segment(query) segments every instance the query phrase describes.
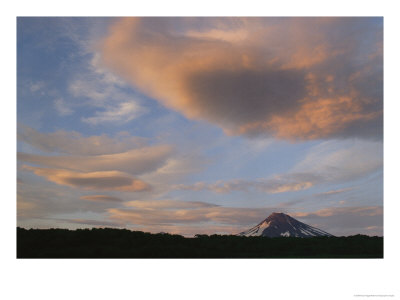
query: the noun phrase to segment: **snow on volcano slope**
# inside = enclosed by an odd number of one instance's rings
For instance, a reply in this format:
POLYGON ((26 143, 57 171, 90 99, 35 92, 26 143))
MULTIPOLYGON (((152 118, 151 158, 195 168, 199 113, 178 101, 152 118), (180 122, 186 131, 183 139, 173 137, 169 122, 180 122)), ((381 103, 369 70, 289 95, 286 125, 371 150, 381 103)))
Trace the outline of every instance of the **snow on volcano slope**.
POLYGON ((239 235, 244 236, 254 236, 277 237, 304 237, 327 236, 334 236, 324 231, 301 222, 283 213, 273 213, 266 219, 257 225, 246 231, 239 233, 239 235))

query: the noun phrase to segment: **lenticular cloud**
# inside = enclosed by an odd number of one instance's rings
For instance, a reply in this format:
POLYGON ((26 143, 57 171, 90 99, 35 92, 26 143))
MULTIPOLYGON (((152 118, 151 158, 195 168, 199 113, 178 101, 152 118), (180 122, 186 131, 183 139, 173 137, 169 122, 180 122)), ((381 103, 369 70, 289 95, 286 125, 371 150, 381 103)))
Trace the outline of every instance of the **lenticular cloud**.
POLYGON ((184 114, 187 118, 208 121, 222 128, 227 134, 253 136, 262 135, 291 140, 296 139, 300 140, 355 137, 378 139, 382 138, 383 92, 383 41, 382 18, 125 18, 115 23, 101 45, 103 63, 128 80, 140 91, 156 99, 165 106, 184 114))

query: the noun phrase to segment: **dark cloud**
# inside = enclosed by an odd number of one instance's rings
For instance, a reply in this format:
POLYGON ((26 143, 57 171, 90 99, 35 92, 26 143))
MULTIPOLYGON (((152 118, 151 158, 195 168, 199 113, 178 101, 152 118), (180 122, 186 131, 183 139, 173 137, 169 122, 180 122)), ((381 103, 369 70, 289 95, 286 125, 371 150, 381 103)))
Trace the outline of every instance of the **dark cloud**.
POLYGON ((220 125, 225 128, 232 128, 253 122, 255 120, 261 120, 268 119, 274 114, 283 114, 297 109, 300 105, 299 100, 305 96, 306 92, 306 84, 304 72, 299 70, 215 70, 196 73, 190 75, 186 80, 186 84, 188 95, 192 100, 192 109, 209 120, 220 125))

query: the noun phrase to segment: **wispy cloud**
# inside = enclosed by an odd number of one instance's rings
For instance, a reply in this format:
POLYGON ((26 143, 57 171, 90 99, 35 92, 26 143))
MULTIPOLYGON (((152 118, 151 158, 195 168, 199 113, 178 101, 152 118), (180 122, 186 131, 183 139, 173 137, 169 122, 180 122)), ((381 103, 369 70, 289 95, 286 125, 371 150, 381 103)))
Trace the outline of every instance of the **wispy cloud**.
POLYGON ((99 54, 94 51, 92 53, 92 58, 87 65, 85 71, 81 74, 77 76, 70 82, 68 90, 71 96, 76 99, 80 99, 80 105, 90 106, 94 111, 93 115, 81 118, 82 122, 90 124, 94 126, 104 124, 120 125, 131 121, 146 113, 147 109, 142 105, 138 96, 126 92, 127 87, 125 82, 102 66, 99 58, 99 54))
POLYGON ((45 83, 42 81, 38 81, 34 82, 31 82, 29 87, 30 91, 34 93, 39 91, 43 89, 45 87, 45 83))
POLYGON ((55 222, 68 223, 83 225, 86 225, 83 227, 88 227, 92 228, 93 227, 102 228, 107 227, 116 228, 123 227, 123 224, 115 222, 111 222, 103 220, 82 219, 70 219, 58 218, 54 218, 55 222))
POLYGON ((351 213, 353 214, 357 214, 361 216, 374 216, 383 214, 383 207, 379 206, 367 206, 365 207, 334 207, 322 209, 314 212, 300 212, 294 213, 294 216, 301 217, 313 218, 324 217, 328 217, 351 213))
POLYGON ((125 103, 120 103, 115 106, 109 107, 102 111, 96 111, 95 116, 82 118, 82 122, 88 123, 92 125, 97 125, 101 123, 126 123, 136 118, 145 112, 145 109, 134 102, 123 102, 125 103))
POLYGON ((131 201, 124 203, 125 206, 140 209, 152 210, 157 209, 196 209, 201 208, 218 207, 218 205, 210 203, 203 202, 197 201, 185 201, 170 199, 164 199, 162 200, 137 200, 131 201))
POLYGON ((147 145, 147 139, 130 135, 126 132, 122 132, 112 137, 105 135, 94 135, 85 137, 81 133, 74 131, 68 131, 60 130, 48 133, 43 133, 24 125, 18 124, 18 140, 25 142, 40 150, 48 152, 64 153, 74 155, 95 155, 119 153, 124 152, 136 148, 140 148, 147 145))
MULTIPOLYGON (((258 223, 275 211, 282 211, 277 208, 268 207, 260 208, 241 208, 216 206, 200 203, 193 203, 176 200, 158 200, 154 201, 135 201, 128 204, 126 208, 113 208, 107 209, 111 220, 122 223, 126 226, 140 230, 147 228, 152 232, 169 231, 165 228, 173 228, 173 232, 182 234, 211 233, 218 228, 226 233, 235 234, 258 223), (187 230, 189 226, 194 230, 187 230)), ((357 207, 332 207, 310 212, 301 212, 291 209, 284 211, 290 215, 306 223, 334 234, 343 234, 348 235, 361 233, 382 235, 381 229, 383 222, 383 208, 379 206, 359 206, 357 207)))
POLYGON ((383 206, 358 206, 356 207, 331 207, 311 212, 296 212, 291 215, 306 223, 317 227, 326 230, 335 235, 355 235, 353 234, 383 235, 383 206), (376 229, 372 231, 367 227, 376 229))
POLYGON ((91 201, 83 201, 79 199, 79 191, 71 191, 70 187, 57 185, 48 182, 38 185, 37 182, 27 182, 25 183, 18 183, 17 190, 17 211, 18 219, 31 219, 49 217, 59 214, 65 214, 74 213, 78 211, 83 212, 100 212, 111 207, 115 207, 115 203, 111 206, 106 203, 95 203, 91 201))
POLYGON ((335 195, 344 193, 355 189, 355 187, 350 187, 346 188, 333 190, 331 190, 324 192, 315 194, 316 197, 327 196, 335 195))
POLYGON ((110 196, 106 195, 88 195, 84 196, 81 196, 80 199, 85 200, 97 202, 123 202, 123 200, 117 197, 110 196))
POLYGON ((321 179, 311 174, 304 173, 300 174, 292 174, 276 176, 270 178, 254 180, 240 180, 218 181, 215 183, 208 184, 203 182, 199 182, 191 185, 186 185, 182 184, 174 186, 175 189, 198 191, 203 190, 209 190, 218 193, 229 193, 235 191, 256 191, 274 194, 275 193, 292 192, 307 189, 311 187, 321 179))
POLYGON ((54 106, 59 115, 64 116, 70 115, 73 114, 74 111, 69 107, 67 105, 63 99, 61 98, 57 98, 59 99, 54 100, 54 106))
POLYGON ((242 224, 247 225, 258 222, 264 218, 267 214, 266 210, 260 209, 243 208, 221 207, 203 207, 205 208, 189 209, 179 209, 171 210, 165 209, 153 210, 145 209, 111 208, 108 210, 111 219, 130 225, 134 225, 177 224, 197 223, 206 222, 228 224, 242 224))
POLYGON ((113 221, 122 223, 128 226, 169 225, 199 226, 200 224, 218 226, 236 226, 242 224, 248 225, 261 220, 269 213, 274 210, 270 208, 255 208, 233 207, 225 207, 209 203, 198 201, 185 201, 173 199, 164 199, 150 200, 138 200, 125 202, 123 208, 112 208, 108 209, 109 217, 113 221))
MULTIPOLYGON (((228 193, 236 191, 241 191, 250 192, 255 191, 268 193, 270 194, 305 190, 320 185, 325 185, 342 183, 346 183, 363 178, 375 172, 383 171, 383 147, 381 142, 358 140, 333 140, 318 144, 310 149, 303 159, 296 163, 296 165, 285 173, 278 174, 265 178, 260 178, 252 180, 239 179, 229 180, 220 180, 213 183, 199 182, 192 184, 182 184, 174 185, 173 188, 184 190, 199 191, 206 190, 218 193, 228 193)), ((318 194, 317 196, 323 196, 341 193, 348 191, 354 188, 345 188, 318 194)))
POLYGON ((336 140, 326 141, 315 146, 310 149, 305 157, 292 168, 291 172, 306 172, 318 174, 327 181, 332 182, 346 182, 361 178, 377 171, 383 171, 383 144, 379 142, 351 139, 342 141, 336 140))

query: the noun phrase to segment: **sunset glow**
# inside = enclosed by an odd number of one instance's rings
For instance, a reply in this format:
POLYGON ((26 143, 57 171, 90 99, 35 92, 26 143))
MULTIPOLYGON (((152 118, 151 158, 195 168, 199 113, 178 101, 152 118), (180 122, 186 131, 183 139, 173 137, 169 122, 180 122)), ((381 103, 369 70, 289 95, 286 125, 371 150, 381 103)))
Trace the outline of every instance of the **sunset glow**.
POLYGON ((166 232, 192 236, 196 234, 236 234, 255 225, 273 212, 284 212, 302 221, 338 236, 358 234, 383 236, 383 19, 378 17, 306 18, 280 17, 248 18, 177 18, 173 17, 115 18, 22 18, 17 21, 18 96, 17 103, 18 130, 17 179, 18 226, 28 228, 71 228, 112 227, 153 232, 166 232))

